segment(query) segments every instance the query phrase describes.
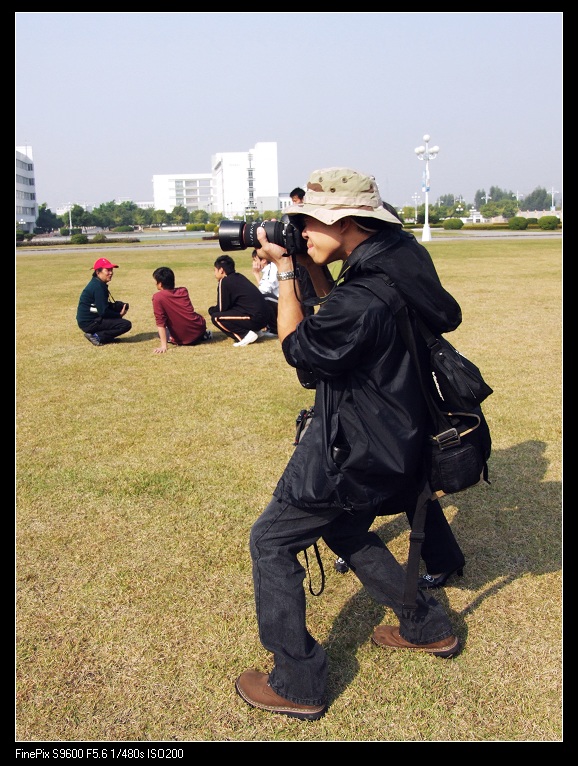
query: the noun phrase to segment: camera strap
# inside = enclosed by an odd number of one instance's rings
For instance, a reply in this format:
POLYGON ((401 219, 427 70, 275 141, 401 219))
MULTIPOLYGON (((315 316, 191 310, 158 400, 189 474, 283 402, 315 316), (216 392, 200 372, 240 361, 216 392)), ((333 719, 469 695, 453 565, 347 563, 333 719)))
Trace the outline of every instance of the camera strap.
POLYGON ((322 594, 325 586, 325 574, 319 550, 317 543, 314 543, 312 547, 314 551, 320 571, 321 577, 321 584, 319 589, 316 593, 313 589, 307 549, 304 549, 304 554, 306 566, 307 574, 309 581, 308 585, 310 593, 314 596, 318 596, 322 594))
POLYGON ((327 295, 322 297, 317 300, 317 305, 322 305, 330 298, 332 294, 341 282, 346 272, 349 270, 350 266, 347 260, 342 262, 342 266, 338 275, 335 279, 332 287, 330 291, 327 295))

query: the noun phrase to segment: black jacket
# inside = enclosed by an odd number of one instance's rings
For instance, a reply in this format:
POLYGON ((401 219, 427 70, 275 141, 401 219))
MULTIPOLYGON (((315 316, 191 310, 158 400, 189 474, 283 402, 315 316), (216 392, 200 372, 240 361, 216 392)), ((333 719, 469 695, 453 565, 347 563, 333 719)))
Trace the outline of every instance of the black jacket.
MULTIPOLYGON (((120 314, 110 296, 108 284, 94 275, 83 290, 80 296, 76 314, 77 323, 81 329, 85 325, 90 325, 99 317, 119 319, 120 314)), ((123 306, 119 300, 118 305, 123 306)))
POLYGON ((245 318, 249 317, 257 321, 261 321, 263 326, 266 324, 268 311, 264 296, 259 290, 256 284, 252 282, 245 276, 238 272, 233 272, 217 282, 217 305, 209 307, 208 311, 211 316, 218 316, 222 314, 230 316, 234 314, 239 318, 245 318))
POLYGON ((394 314, 402 301, 394 289, 389 306, 362 284, 369 277, 387 273, 435 332, 447 332, 461 324, 461 310, 456 301, 442 286, 429 253, 411 234, 392 227, 391 231, 378 233, 357 247, 348 259, 344 277, 315 315, 305 318, 283 342, 283 350, 288 364, 314 373, 317 379, 314 417, 289 462, 274 492, 277 498, 299 507, 313 510, 336 505, 356 509, 373 508, 378 514, 384 503, 414 488, 424 445, 427 412, 417 375, 406 347, 399 333, 394 314), (346 459, 339 467, 332 457, 335 445, 345 450, 346 459))

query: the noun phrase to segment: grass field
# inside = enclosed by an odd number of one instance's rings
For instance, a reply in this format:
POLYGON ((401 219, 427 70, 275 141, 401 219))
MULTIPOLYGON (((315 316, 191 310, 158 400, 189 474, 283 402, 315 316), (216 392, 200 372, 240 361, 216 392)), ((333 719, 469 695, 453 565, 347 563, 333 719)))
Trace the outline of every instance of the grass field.
MULTIPOLYGON (((153 269, 166 264, 189 289, 196 309, 206 316, 217 295, 212 263, 220 251, 216 245, 166 249, 155 246, 114 247, 108 255, 118 266, 110 287, 114 298, 130 302, 131 332, 116 344, 97 348, 88 343, 75 323, 76 304, 97 256, 91 249, 16 252, 16 664, 15 737, 19 742, 506 741, 562 741, 561 470, 561 240, 517 240, 432 242, 427 244, 444 283, 462 305, 464 322, 449 339, 478 365, 495 391, 483 407, 493 435, 489 486, 479 486, 441 501, 468 560, 464 576, 438 592, 465 647, 451 662, 419 654, 381 651, 369 641, 375 625, 395 619, 389 610, 372 602, 353 575, 334 573, 332 552, 320 546, 328 581, 322 597, 308 596, 308 628, 328 650, 330 708, 319 722, 303 722, 249 708, 234 692, 234 680, 245 668, 271 669, 271 657, 260 645, 255 621, 248 539, 250 525, 265 506, 291 452, 297 413, 314 400, 284 361, 277 339, 263 339, 243 349, 216 331, 212 343, 155 354, 158 338, 152 314, 153 269)), ((408 554, 408 531, 405 516, 378 518, 375 528, 403 564, 408 554)), ((251 278, 250 250, 234 254, 239 270, 251 278)))

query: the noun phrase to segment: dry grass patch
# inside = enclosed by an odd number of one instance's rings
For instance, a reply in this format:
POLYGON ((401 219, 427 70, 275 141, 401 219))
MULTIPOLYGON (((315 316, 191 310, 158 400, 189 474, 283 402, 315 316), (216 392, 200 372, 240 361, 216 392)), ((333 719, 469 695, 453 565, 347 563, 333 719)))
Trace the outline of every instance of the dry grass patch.
MULTIPOLYGON (((265 505, 291 453, 297 412, 314 401, 284 361, 277 340, 266 339, 239 349, 217 331, 213 343, 154 355, 158 340, 152 314, 153 269, 168 264, 189 289, 196 309, 205 315, 217 295, 212 266, 218 247, 116 248, 112 295, 129 302, 133 330, 118 344, 96 348, 87 343, 75 324, 76 301, 89 276, 94 252, 17 252, 16 505, 16 736, 19 741, 187 742, 212 741, 561 741, 561 241, 471 241, 431 242, 429 249, 445 284, 463 306, 464 323, 450 338, 463 353, 471 355, 495 390, 484 409, 492 430, 491 487, 477 487, 443 502, 467 559, 465 574, 440 593, 466 649, 453 661, 380 650, 369 642, 374 625, 393 618, 389 610, 372 602, 353 575, 334 573, 332 552, 321 546, 327 577, 326 591, 319 599, 307 594, 309 628, 329 650, 329 714, 312 724, 252 710, 234 694, 234 678, 247 667, 269 670, 272 659, 259 643, 255 621, 248 540, 250 526, 265 505)), ((404 517, 385 517, 375 527, 402 563, 407 558, 408 532, 404 517)), ((236 253, 237 268, 251 278, 250 251, 236 253)))

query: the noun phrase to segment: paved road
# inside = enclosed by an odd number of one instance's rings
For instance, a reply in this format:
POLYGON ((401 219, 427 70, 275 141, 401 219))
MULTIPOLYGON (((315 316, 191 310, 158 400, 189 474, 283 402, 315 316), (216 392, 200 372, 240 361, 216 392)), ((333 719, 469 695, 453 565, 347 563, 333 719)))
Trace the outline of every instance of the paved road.
MULTIPOLYGON (((459 240, 498 239, 562 239, 562 231, 492 231, 486 230, 477 232, 471 231, 463 232, 459 231, 451 232, 432 230, 432 242, 459 240)), ((198 239, 182 242, 182 235, 175 235, 175 241, 171 242, 168 237, 158 237, 158 235, 140 235, 139 242, 129 243, 120 243, 113 249, 152 248, 160 250, 175 249, 194 249, 218 246, 218 240, 202 240, 198 239)), ((58 246, 66 242, 66 238, 53 238, 48 245, 30 246, 16 248, 17 255, 29 253, 37 253, 44 250, 52 252, 82 252, 88 249, 92 252, 111 251, 110 245, 99 247, 89 245, 74 247, 68 245, 58 246)), ((421 232, 416 232, 416 238, 421 242, 421 232)), ((114 241, 113 237, 110 237, 110 243, 114 241)), ((426 247, 431 243, 425 243, 426 247)))

